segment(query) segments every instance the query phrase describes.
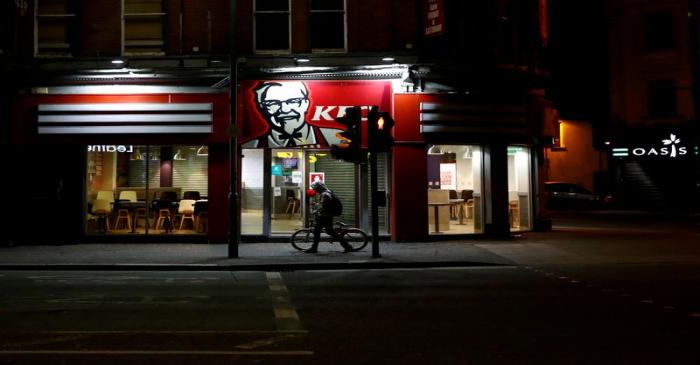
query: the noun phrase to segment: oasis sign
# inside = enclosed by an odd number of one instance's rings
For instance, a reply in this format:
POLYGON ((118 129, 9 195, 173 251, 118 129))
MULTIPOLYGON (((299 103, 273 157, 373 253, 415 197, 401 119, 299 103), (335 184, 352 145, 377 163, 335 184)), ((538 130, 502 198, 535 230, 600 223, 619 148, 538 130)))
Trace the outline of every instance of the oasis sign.
POLYGON ((689 154, 689 149, 676 134, 671 133, 669 137, 660 139, 660 142, 654 145, 644 146, 644 145, 629 147, 617 147, 612 149, 613 157, 628 157, 632 156, 639 157, 657 157, 673 159, 681 157, 689 154))

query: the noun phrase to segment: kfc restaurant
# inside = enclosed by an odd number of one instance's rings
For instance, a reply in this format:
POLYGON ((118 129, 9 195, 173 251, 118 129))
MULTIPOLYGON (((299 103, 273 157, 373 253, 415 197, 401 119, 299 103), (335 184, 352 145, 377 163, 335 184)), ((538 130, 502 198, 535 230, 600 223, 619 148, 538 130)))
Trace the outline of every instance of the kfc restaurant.
MULTIPOLYGON (((476 234, 502 235, 532 229, 536 209, 537 163, 532 144, 538 113, 538 98, 481 99, 455 94, 404 93, 390 80, 242 80, 239 86, 237 122, 239 149, 236 177, 240 200, 240 228, 242 242, 285 238, 304 225, 313 208, 314 199, 306 195, 310 182, 321 179, 343 200, 342 221, 370 232, 371 212, 370 171, 366 164, 357 165, 332 158, 329 147, 338 141, 337 133, 346 128, 335 119, 344 116, 347 108, 360 105, 365 113, 373 104, 395 116, 394 149, 378 156, 378 189, 387 201, 378 211, 380 234, 395 241, 417 241, 476 234)), ((43 237, 56 241, 162 242, 169 241, 224 243, 228 241, 230 170, 230 100, 227 88, 154 86, 131 89, 102 86, 45 88, 15 97, 11 130, 13 157, 8 162, 12 232, 19 238, 43 237)), ((366 125, 363 125, 363 146, 367 145, 366 125)))
MULTIPOLYGON (((371 219, 370 212, 369 170, 365 164, 357 165, 333 159, 328 147, 337 141, 335 134, 345 128, 334 119, 343 116, 346 108, 359 105, 365 110, 376 104, 383 111, 390 111, 396 122, 394 130, 396 143, 392 152, 379 155, 378 190, 385 194, 387 205, 378 209, 380 233, 398 241, 415 241, 475 234, 507 235, 511 232, 532 230, 536 210, 537 163, 532 143, 539 111, 536 97, 479 99, 450 94, 402 93, 388 80, 340 81, 279 81, 247 80, 240 87, 238 121, 241 132, 240 192, 241 200, 241 232, 244 241, 256 238, 285 237, 304 225, 312 209, 313 199, 305 194, 312 180, 321 179, 343 200, 344 210, 341 220, 369 231, 371 219)), ((366 124, 363 141, 366 147, 366 124)))
POLYGON ((49 237, 56 240, 117 241, 195 241, 226 242, 228 229, 229 145, 230 104, 228 91, 204 87, 120 86, 67 87, 37 88, 33 93, 18 95, 13 107, 12 143, 15 157, 10 161, 15 194, 12 198, 17 218, 14 224, 18 238, 49 237))

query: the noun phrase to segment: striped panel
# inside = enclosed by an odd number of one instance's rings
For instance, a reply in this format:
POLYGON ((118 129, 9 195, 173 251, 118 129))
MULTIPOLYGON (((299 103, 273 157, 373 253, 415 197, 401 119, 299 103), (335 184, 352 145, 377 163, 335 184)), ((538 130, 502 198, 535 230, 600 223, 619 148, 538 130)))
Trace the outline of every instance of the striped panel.
POLYGON ((39 104, 37 117, 39 134, 191 134, 212 133, 213 127, 213 104, 206 103, 94 103, 92 104, 39 104))
POLYGON ((208 196, 208 158, 204 156, 197 156, 193 154, 190 154, 187 160, 173 160, 173 186, 181 188, 181 192, 190 191, 198 191, 201 196, 208 196))
POLYGON ((421 133, 474 133, 485 134, 494 133, 497 129, 498 133, 513 133, 517 134, 526 133, 528 126, 527 111, 525 107, 520 105, 494 104, 482 104, 478 105, 434 103, 420 103, 420 111, 421 133))
POLYGON ((344 222, 351 225, 356 226, 358 223, 356 215, 356 181, 355 164, 333 159, 330 156, 318 159, 315 165, 315 172, 325 172, 325 184, 336 194, 343 204, 343 211, 339 219, 344 222))

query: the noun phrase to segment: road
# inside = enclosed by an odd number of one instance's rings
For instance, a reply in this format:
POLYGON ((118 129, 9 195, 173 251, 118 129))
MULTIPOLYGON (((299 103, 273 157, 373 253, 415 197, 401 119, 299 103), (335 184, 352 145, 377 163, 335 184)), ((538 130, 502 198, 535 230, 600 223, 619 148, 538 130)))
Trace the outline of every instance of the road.
POLYGON ((102 272, 0 271, 0 364, 513 364, 700 364, 700 254, 698 233, 691 225, 651 224, 644 217, 639 225, 605 226, 572 222, 555 226, 555 231, 547 234, 526 234, 525 238, 506 243, 476 242, 475 246, 506 258, 512 265, 419 269, 270 272, 102 272))

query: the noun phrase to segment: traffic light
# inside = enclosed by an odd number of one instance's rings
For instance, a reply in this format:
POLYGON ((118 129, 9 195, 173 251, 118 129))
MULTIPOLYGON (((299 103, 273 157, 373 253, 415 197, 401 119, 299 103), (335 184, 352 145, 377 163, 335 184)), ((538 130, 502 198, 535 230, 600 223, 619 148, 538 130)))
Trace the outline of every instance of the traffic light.
POLYGON ((348 127, 345 131, 337 133, 336 136, 340 139, 340 143, 331 145, 331 154, 335 159, 339 159, 357 164, 366 162, 366 154, 362 151, 361 142, 361 110, 358 106, 346 109, 346 115, 335 119, 348 127))
POLYGON ((394 121, 391 117, 388 112, 379 112, 377 106, 373 106, 368 114, 368 124, 369 146, 371 151, 380 152, 386 152, 390 151, 394 143, 394 140, 391 131, 394 125, 394 121))

